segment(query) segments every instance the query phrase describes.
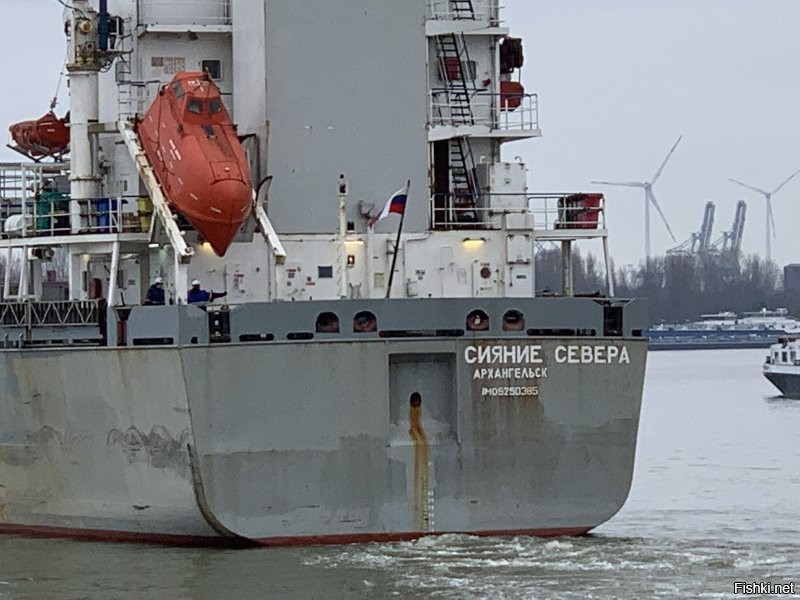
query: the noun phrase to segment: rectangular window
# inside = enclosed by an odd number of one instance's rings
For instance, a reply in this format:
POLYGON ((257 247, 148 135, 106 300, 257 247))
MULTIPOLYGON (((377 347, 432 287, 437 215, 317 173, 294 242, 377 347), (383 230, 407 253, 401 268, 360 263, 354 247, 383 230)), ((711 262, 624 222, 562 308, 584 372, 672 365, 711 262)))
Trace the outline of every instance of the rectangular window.
POLYGON ((476 77, 476 62, 472 60, 462 61, 455 57, 445 57, 440 60, 440 79, 444 81, 460 81, 465 74, 467 81, 474 81, 476 77))
POLYGON ((151 67, 162 70, 162 75, 173 75, 178 72, 186 70, 186 62, 184 57, 161 57, 153 56, 151 59, 151 67))
POLYGON ((333 278, 333 266, 318 266, 318 278, 322 279, 323 278, 333 278))
POLYGON ((221 60, 201 60, 201 70, 208 73, 213 80, 222 80, 221 65, 221 60))

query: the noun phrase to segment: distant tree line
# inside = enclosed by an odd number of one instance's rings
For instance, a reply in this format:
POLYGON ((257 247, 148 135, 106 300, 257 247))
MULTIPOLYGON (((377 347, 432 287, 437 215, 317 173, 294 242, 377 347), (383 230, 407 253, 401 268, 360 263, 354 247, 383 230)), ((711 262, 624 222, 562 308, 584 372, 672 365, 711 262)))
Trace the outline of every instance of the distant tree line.
MULTIPOLYGON (((797 294, 784 292, 781 272, 777 264, 749 254, 738 261, 717 254, 702 257, 681 255, 655 257, 634 267, 615 268, 612 261, 611 269, 614 276, 615 296, 620 297, 642 297, 647 299, 651 323, 680 322, 698 319, 701 314, 731 311, 738 313, 785 307, 795 316, 800 316, 800 298, 797 294)), ((583 256, 575 250, 572 260, 574 293, 579 294, 606 293, 604 262, 595 258, 591 253, 583 256)), ((559 248, 540 250, 536 263, 536 291, 561 293, 561 254, 559 248)))

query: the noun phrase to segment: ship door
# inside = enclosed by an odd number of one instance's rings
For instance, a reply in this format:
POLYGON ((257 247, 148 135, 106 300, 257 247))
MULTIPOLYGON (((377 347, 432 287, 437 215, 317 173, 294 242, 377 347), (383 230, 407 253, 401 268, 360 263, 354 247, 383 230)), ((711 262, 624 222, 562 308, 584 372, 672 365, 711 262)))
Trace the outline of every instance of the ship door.
POLYGON ((434 203, 433 226, 442 225, 448 221, 448 211, 450 192, 450 140, 443 140, 432 143, 433 164, 433 191, 434 203))
POLYGON ((419 425, 429 443, 433 444, 449 439, 456 439, 457 417, 455 374, 455 356, 451 354, 394 354, 389 356, 390 396, 391 445, 405 445, 414 441, 408 436, 411 425, 411 406, 418 400, 419 425))

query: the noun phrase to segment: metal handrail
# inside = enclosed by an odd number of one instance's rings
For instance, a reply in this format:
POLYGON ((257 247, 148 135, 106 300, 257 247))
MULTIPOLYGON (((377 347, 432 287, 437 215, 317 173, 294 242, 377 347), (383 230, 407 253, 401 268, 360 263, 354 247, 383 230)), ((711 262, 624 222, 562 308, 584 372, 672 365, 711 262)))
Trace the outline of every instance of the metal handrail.
MULTIPOLYGON (((0 163, 0 239, 25 238, 44 236, 67 235, 72 233, 71 199, 67 190, 54 184, 58 177, 66 179, 69 167, 62 163, 0 163), (11 217, 17 217, 16 223, 7 221, 11 217), (6 229, 13 224, 14 229, 6 229)), ((122 198, 111 196, 79 200, 78 204, 81 220, 80 233, 135 233, 145 231, 139 219, 142 215, 136 206, 123 206, 125 202, 122 198)))
POLYGON ((499 24, 499 13, 501 8, 498 0, 471 0, 474 8, 471 18, 464 15, 461 11, 457 11, 450 0, 428 0, 427 7, 429 19, 438 20, 464 20, 489 21, 495 24, 499 24))
POLYGON ((100 317, 99 300, 80 300, 78 301, 28 301, 0 303, 0 326, 13 327, 37 327, 46 326, 50 327, 84 325, 98 325, 100 317))
POLYGON ((529 211, 533 215, 536 228, 549 230, 558 229, 605 229, 605 198, 600 194, 592 194, 598 197, 597 206, 586 206, 582 201, 588 194, 579 192, 571 192, 569 193, 535 193, 526 195, 526 201, 529 211))
POLYGON ((471 103, 472 115, 469 124, 458 112, 459 102, 450 101, 447 89, 437 88, 430 91, 430 126, 451 126, 476 125, 488 127, 491 131, 539 131, 539 110, 537 94, 522 94, 512 97, 498 93, 478 91, 472 97, 471 103))
MULTIPOLYGON (((61 198, 54 200, 50 210, 42 210, 41 203, 35 196, 28 200, 0 199, 0 219, 4 228, 0 237, 4 239, 62 235, 71 235, 70 210, 68 206, 56 206, 61 203, 68 204, 71 199, 65 195, 61 198), (5 229, 7 219, 13 216, 24 216, 19 228, 11 231, 5 229)), ((79 234, 114 233, 140 233, 144 231, 139 219, 141 215, 136 211, 123 210, 123 199, 116 197, 103 197, 82 200, 78 203, 82 206, 80 214, 82 224, 79 234)))
POLYGON ((431 199, 431 218, 435 226, 454 227, 503 227, 506 218, 511 215, 530 215, 532 228, 539 231, 568 230, 578 231, 602 230, 606 227, 604 206, 606 200, 600 195, 594 195, 596 205, 589 206, 584 203, 587 193, 549 193, 495 194, 483 192, 476 198, 470 195, 460 194, 436 194, 431 199), (515 205, 519 208, 501 208, 502 205, 509 206, 515 205))

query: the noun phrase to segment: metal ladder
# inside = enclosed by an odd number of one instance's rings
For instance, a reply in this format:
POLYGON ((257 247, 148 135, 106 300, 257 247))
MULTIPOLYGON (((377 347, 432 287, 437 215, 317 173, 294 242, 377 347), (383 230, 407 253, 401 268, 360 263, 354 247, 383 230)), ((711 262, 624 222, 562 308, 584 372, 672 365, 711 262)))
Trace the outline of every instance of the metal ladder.
POLYGON ((118 120, 133 118, 136 114, 136 104, 133 91, 134 85, 131 80, 132 73, 130 63, 124 58, 120 58, 115 64, 118 94, 118 120))
POLYGON ((477 89, 474 79, 468 71, 471 66, 467 45, 463 34, 445 34, 436 37, 436 42, 441 76, 445 84, 451 124, 456 125, 471 125, 475 123, 471 100, 477 89))
MULTIPOLYGON (((465 35, 452 33, 436 36, 436 43, 442 78, 444 80, 450 119, 450 125, 475 125, 475 118, 472 103, 472 99, 477 90, 473 74, 469 70, 471 66, 465 35)), ((463 136, 450 139, 450 169, 453 222, 477 222, 479 218, 476 209, 478 190, 474 159, 470 142, 468 137, 463 136)), ((454 11, 461 8, 463 15, 468 10, 474 16, 471 0, 450 1, 454 11)))
POLYGON ((464 19, 475 20, 475 13, 472 0, 450 0, 450 4, 454 20, 462 20, 464 19))
POLYGON ((477 212, 478 183, 474 159, 469 137, 460 137, 450 140, 450 163, 453 216, 454 222, 477 222, 481 220, 477 212))
MULTIPOLYGON (((113 64, 115 71, 115 79, 117 84, 118 120, 122 120, 134 117, 141 110, 140 103, 140 92, 141 85, 133 81, 132 57, 131 40, 130 36, 125 35, 120 37, 117 43, 120 47, 120 52, 113 64)), ((123 20, 123 30, 127 32, 131 31, 132 18, 128 17, 123 20)))

